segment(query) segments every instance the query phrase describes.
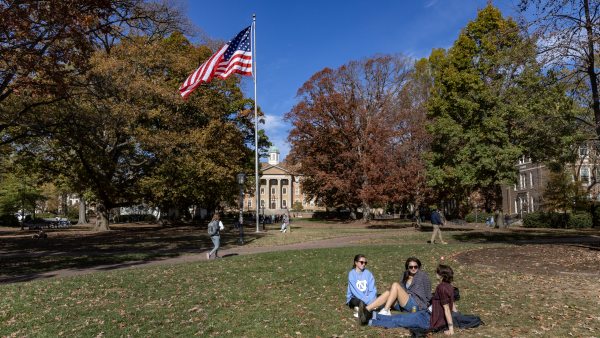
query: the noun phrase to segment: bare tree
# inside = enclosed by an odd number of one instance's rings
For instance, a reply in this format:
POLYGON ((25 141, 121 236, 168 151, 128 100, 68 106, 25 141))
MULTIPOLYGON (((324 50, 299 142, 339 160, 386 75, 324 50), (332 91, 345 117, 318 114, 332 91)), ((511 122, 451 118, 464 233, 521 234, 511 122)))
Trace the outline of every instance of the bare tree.
POLYGON ((583 100, 591 109, 593 113, 593 121, 580 120, 595 130, 595 138, 600 137, 600 100, 597 61, 600 39, 600 0, 521 0, 519 6, 522 12, 532 11, 536 14, 535 19, 531 22, 531 26, 540 37, 540 53, 548 67, 557 68, 564 72, 570 81, 575 84, 574 88, 585 88, 583 100))

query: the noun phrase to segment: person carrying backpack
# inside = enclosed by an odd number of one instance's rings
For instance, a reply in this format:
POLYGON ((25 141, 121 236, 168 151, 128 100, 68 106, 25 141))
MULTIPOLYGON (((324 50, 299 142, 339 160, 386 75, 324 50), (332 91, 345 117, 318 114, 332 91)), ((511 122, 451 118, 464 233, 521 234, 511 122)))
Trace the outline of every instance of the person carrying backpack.
POLYGON ((215 213, 212 218, 211 222, 209 222, 208 227, 208 233, 213 243, 214 247, 207 255, 207 260, 210 260, 210 257, 214 254, 216 258, 220 258, 218 255, 218 250, 220 246, 220 231, 224 229, 223 223, 220 221, 220 217, 218 213, 215 213))

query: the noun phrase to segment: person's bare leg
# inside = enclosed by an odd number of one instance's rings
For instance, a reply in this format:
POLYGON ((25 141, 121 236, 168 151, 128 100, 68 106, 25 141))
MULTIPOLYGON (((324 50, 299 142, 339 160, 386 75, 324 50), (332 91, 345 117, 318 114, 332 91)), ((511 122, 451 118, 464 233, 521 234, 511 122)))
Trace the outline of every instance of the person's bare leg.
POLYGON ((372 303, 367 306, 366 307, 366 308, 368 311, 372 311, 380 306, 385 304, 389 297, 390 293, 390 291, 386 291, 378 297, 372 303))
POLYGON ((401 307, 405 307, 409 299, 409 296, 405 290, 401 287, 399 283, 395 282, 391 285, 390 291, 390 295, 384 307, 384 309, 385 309, 389 310, 393 304, 397 301, 398 301, 401 307))

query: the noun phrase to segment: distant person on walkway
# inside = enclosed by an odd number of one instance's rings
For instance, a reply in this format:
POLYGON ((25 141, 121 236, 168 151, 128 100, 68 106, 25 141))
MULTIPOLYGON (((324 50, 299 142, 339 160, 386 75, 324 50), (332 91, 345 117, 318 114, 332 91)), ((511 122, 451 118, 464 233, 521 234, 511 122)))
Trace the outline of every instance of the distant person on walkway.
POLYGON ((215 213, 211 221, 208 225, 208 233, 213 243, 214 247, 207 255, 207 260, 210 260, 210 257, 214 254, 215 258, 221 258, 218 255, 218 250, 220 246, 220 231, 224 230, 224 226, 220 219, 219 213, 215 213))
POLYGON ((492 214, 486 221, 486 225, 492 228, 496 227, 495 226, 495 222, 494 217, 492 214))
MULTIPOLYGON (((422 265, 420 260, 415 257, 409 257, 405 263, 405 270, 399 283, 394 281, 389 291, 387 291, 380 296, 372 303, 363 309, 359 308, 359 321, 361 325, 366 325, 372 316, 372 311, 383 303, 385 304, 383 308, 379 313, 380 315, 391 316, 390 308, 393 308, 398 311, 409 312, 413 313, 422 310, 426 310, 431 298, 431 281, 427 273, 421 269, 422 265)), ((409 321, 404 324, 410 325, 411 323, 416 325, 423 322, 420 317, 414 317, 415 323, 409 321)))
POLYGON ((354 316, 358 318, 358 313, 359 307, 371 304, 377 299, 377 291, 374 277, 370 271, 366 269, 367 261, 366 256, 359 254, 354 257, 353 267, 348 274, 348 282, 346 300, 346 304, 352 309, 354 309, 354 316))
POLYGON ((435 241, 436 233, 439 237, 439 241, 440 239, 441 244, 447 244, 447 242, 443 241, 442 234, 440 229, 440 225, 441 226, 445 225, 445 221, 437 207, 434 207, 434 210, 431 215, 431 222, 433 226, 433 231, 430 243, 434 245, 435 241))
POLYGON ((288 229, 289 221, 289 217, 287 213, 284 213, 282 216, 282 223, 280 232, 286 233, 288 229))

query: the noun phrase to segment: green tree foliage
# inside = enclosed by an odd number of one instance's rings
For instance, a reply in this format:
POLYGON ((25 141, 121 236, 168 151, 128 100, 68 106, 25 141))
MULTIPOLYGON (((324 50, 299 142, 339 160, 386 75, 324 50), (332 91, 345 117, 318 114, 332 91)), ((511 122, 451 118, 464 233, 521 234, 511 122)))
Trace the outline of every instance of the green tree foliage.
POLYGON ((543 195, 543 208, 547 211, 552 211, 565 212, 569 210, 572 212, 584 195, 581 182, 573 179, 569 173, 562 168, 557 168, 557 170, 550 171, 547 183, 543 195))
POLYGON ((574 112, 572 101, 565 96, 565 88, 557 84, 552 74, 545 74, 536 59, 535 41, 526 38, 513 20, 503 18, 499 10, 490 5, 478 12, 477 18, 465 27, 449 51, 434 50, 430 57, 434 80, 434 88, 429 104, 430 130, 433 136, 432 150, 428 157, 430 182, 438 191, 463 203, 468 195, 477 190, 486 198, 487 207, 500 206, 501 193, 500 186, 514 182, 516 173, 515 164, 520 155, 528 155, 539 161, 564 156, 562 150, 572 143, 575 137, 574 112))
POLYGON ((243 112, 252 107, 253 102, 243 98, 239 86, 239 79, 232 77, 225 81, 217 80, 200 87, 188 101, 183 101, 176 91, 181 82, 196 65, 196 61, 208 58, 213 53, 206 47, 195 48, 180 33, 161 40, 138 37, 127 39, 113 46, 109 52, 98 50, 90 60, 90 69, 81 80, 87 84, 74 99, 39 109, 65 122, 54 127, 56 132, 45 138, 37 138, 21 145, 18 150, 33 168, 39 168, 46 173, 65 176, 73 189, 79 192, 89 190, 95 196, 95 204, 100 214, 99 230, 108 229, 107 216, 109 209, 134 203, 142 200, 163 207, 176 207, 199 204, 211 207, 236 195, 235 174, 240 171, 252 171, 252 153, 244 142, 253 137, 249 115, 243 112))
POLYGON ((14 214, 19 211, 24 212, 31 212, 35 211, 36 206, 39 201, 43 201, 45 198, 41 192, 37 187, 36 183, 32 178, 25 175, 20 175, 13 173, 0 174, 0 215, 5 215, 14 214))

